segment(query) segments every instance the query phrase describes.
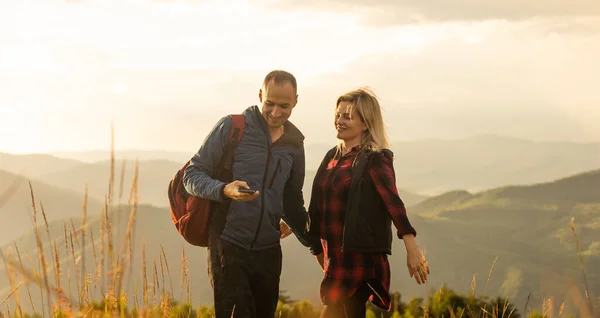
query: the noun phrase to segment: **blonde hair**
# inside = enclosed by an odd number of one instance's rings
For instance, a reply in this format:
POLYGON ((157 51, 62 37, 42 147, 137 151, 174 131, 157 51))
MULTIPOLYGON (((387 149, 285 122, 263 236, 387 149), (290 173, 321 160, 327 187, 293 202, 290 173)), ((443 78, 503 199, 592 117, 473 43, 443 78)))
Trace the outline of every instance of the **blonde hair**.
MULTIPOLYGON (((368 88, 363 87, 358 89, 348 92, 338 97, 335 108, 336 110, 341 102, 346 102, 350 104, 347 111, 351 116, 357 114, 361 120, 365 123, 367 129, 361 137, 360 148, 375 151, 380 151, 389 148, 389 144, 384 122, 379 101, 376 95, 368 88)), ((341 153, 341 141, 337 146, 338 150, 338 154, 341 153)))

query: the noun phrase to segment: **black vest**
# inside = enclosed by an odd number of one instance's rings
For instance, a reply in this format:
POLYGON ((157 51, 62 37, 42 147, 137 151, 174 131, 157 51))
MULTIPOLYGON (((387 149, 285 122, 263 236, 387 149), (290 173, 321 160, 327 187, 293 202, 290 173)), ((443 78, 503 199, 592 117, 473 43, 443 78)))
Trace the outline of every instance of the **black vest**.
MULTIPOLYGON (((392 240, 392 223, 388 211, 369 174, 369 164, 374 156, 384 155, 391 159, 393 155, 390 150, 384 149, 380 152, 374 152, 363 149, 357 155, 352 165, 351 182, 345 214, 345 221, 343 229, 343 241, 342 250, 346 252, 374 252, 391 254, 392 240)), ((335 146, 326 154, 317 171, 313 183, 311 199, 309 207, 306 231, 319 234, 319 217, 320 213, 317 209, 316 198, 317 181, 336 152, 335 146)))

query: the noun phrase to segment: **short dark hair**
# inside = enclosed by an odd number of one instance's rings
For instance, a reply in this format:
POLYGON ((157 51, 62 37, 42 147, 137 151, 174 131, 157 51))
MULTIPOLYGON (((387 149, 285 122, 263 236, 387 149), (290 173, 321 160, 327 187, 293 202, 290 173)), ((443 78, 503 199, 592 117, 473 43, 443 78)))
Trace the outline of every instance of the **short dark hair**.
POLYGON ((263 82, 263 87, 266 87, 268 83, 272 81, 276 84, 282 84, 287 81, 291 83, 295 92, 297 93, 297 85, 296 78, 290 73, 286 71, 280 70, 274 70, 269 73, 266 76, 263 82))

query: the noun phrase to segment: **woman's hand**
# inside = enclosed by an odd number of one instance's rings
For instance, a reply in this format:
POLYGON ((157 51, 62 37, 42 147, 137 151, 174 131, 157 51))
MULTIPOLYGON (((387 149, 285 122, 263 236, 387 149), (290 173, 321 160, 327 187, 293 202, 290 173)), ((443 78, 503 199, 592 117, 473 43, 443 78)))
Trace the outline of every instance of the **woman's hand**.
POLYGON ((403 236, 407 251, 407 265, 410 276, 415 278, 418 284, 424 284, 427 280, 430 273, 429 267, 425 258, 417 244, 414 235, 411 234, 403 236))

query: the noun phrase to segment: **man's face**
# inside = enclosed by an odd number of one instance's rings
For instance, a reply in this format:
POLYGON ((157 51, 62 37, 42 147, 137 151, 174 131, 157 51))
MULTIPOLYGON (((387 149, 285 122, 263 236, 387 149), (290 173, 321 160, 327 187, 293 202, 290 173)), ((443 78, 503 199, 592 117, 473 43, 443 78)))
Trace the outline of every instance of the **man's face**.
POLYGON ((286 81, 280 84, 277 84, 272 81, 259 91, 259 99, 262 104, 262 114, 270 128, 279 128, 288 120, 297 102, 297 95, 291 83, 286 81))

